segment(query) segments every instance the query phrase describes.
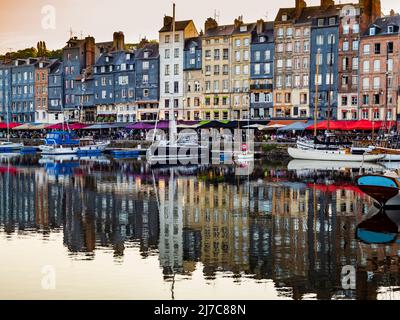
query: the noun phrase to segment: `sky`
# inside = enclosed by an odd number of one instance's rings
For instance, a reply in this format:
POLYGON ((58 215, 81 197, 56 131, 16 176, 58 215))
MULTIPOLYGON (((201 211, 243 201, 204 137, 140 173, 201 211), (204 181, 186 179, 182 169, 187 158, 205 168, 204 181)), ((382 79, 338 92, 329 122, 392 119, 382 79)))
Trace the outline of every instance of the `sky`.
MULTIPOLYGON (((10 50, 14 51, 28 47, 36 47, 36 43, 41 40, 46 42, 48 50, 62 48, 69 38, 71 29, 74 36, 94 36, 97 42, 110 41, 114 31, 124 31, 126 43, 133 43, 145 36, 149 39, 158 39, 158 31, 162 26, 164 14, 172 15, 172 0, 149 0, 145 1, 131 0, 0 0, 0 55, 10 50)), ((266 1, 254 0, 246 0, 244 6, 242 1, 226 0, 175 0, 177 19, 182 20, 193 19, 199 32, 203 28, 205 19, 213 16, 217 13, 219 24, 231 24, 236 17, 243 15, 244 22, 254 22, 258 19, 274 20, 279 7, 294 7, 295 0, 266 1)), ((400 13, 400 2, 396 0, 381 0, 383 13, 389 13, 391 8, 400 13)), ((310 5, 318 5, 321 0, 305 0, 310 5)), ((353 0, 347 1, 342 0, 342 4, 353 0)))

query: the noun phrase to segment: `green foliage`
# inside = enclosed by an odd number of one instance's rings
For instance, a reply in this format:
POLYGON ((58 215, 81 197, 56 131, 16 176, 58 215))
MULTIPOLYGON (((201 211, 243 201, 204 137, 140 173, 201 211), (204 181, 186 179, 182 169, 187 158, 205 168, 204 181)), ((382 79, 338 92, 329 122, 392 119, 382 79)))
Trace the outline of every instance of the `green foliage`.
POLYGON ((263 152, 269 152, 277 149, 278 147, 278 145, 276 144, 266 144, 262 145, 263 152))

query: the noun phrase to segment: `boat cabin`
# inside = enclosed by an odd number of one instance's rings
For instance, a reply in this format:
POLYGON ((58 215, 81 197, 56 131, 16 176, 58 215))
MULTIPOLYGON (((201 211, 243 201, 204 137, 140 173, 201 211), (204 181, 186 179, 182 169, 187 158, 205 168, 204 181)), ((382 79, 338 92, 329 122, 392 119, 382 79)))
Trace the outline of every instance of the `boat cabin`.
POLYGON ((78 137, 74 134, 66 131, 54 131, 49 133, 48 133, 45 140, 46 145, 65 145, 72 146, 76 145, 77 146, 79 145, 79 141, 78 137))

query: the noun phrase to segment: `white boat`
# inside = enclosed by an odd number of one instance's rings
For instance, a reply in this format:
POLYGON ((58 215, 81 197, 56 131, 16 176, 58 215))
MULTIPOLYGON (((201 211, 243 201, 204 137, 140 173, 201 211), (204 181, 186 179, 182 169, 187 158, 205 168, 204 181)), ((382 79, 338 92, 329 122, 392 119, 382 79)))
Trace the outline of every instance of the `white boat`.
POLYGON ((15 143, 8 141, 2 141, 4 142, 0 142, 0 151, 3 152, 9 152, 22 150, 21 149, 25 146, 21 143, 15 143))
POLYGON ((247 144, 243 144, 242 146, 242 150, 240 152, 234 153, 234 160, 237 162, 245 162, 254 161, 254 152, 250 151, 248 148, 247 144))
POLYGON ((288 152, 291 157, 295 159, 311 160, 330 161, 339 161, 362 162, 376 162, 383 159, 385 155, 365 154, 361 155, 357 154, 352 154, 349 149, 329 150, 308 149, 294 148, 288 148, 288 152))
POLYGON ((109 141, 96 142, 91 138, 84 138, 80 139, 74 136, 70 132, 64 131, 56 131, 48 133, 44 145, 39 146, 42 155, 76 155, 99 154, 105 151, 105 150, 110 143, 109 141))
POLYGON ((361 168, 367 170, 379 171, 383 171, 384 167, 379 164, 367 162, 367 163, 352 161, 329 161, 307 160, 291 160, 288 164, 288 171, 307 170, 311 170, 315 171, 319 170, 324 171, 330 171, 350 169, 359 169, 361 168))

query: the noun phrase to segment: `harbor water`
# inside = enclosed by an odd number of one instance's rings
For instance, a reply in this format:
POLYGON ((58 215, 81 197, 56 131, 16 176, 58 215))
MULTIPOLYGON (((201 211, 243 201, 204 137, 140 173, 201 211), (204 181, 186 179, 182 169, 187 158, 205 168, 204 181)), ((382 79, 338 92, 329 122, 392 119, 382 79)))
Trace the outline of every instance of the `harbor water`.
MULTIPOLYGON (((233 165, 219 165, 151 168, 142 160, 99 157, 48 159, 35 155, 0 155, 0 299, 308 299, 399 299, 399 243, 395 238, 385 243, 373 243, 359 237, 357 227, 368 219, 374 206, 373 201, 354 186, 353 179, 359 174, 359 167, 328 163, 316 163, 304 161, 278 162, 256 161, 250 174, 236 174, 242 169, 233 165), (355 270, 355 285, 349 289, 343 285, 343 269, 347 265, 355 270)), ((380 170, 380 164, 366 165, 368 170, 380 170)))

